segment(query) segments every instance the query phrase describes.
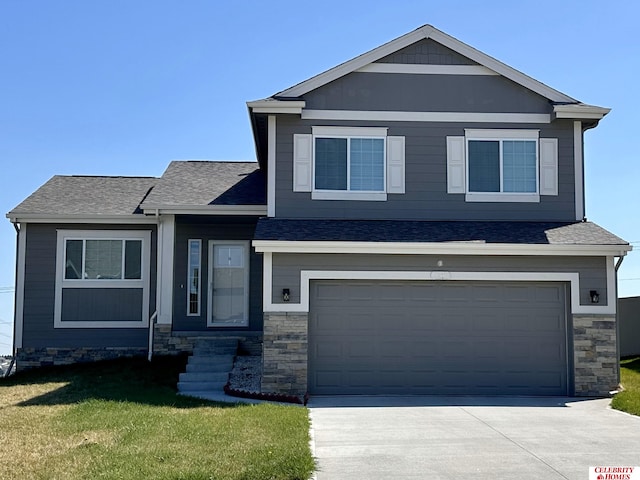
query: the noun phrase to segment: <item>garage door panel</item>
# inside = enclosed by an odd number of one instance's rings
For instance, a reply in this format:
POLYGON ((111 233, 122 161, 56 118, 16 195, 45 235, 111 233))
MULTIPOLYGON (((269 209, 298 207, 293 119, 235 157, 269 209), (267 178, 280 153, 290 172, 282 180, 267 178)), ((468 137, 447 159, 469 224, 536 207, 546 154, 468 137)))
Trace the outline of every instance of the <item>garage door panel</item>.
MULTIPOLYGON (((468 332, 473 319, 467 315, 445 312, 439 313, 434 311, 432 312, 433 318, 436 322, 436 329, 440 332, 449 332, 453 333, 458 332, 468 332)), ((427 317, 425 321, 434 321, 428 318, 427 317)))
POLYGON ((472 301, 477 302, 481 305, 480 306, 487 304, 492 304, 500 301, 497 294, 498 288, 497 286, 479 286, 468 289, 468 291, 471 296, 472 301))
POLYGON ((504 331, 507 326, 506 321, 503 315, 494 313, 490 313, 484 310, 482 312, 474 315, 471 319, 471 330, 484 334, 494 335, 497 333, 499 334, 504 331))
POLYGON ((344 300, 343 293, 342 289, 339 284, 318 284, 315 289, 314 293, 316 297, 319 301, 338 301, 340 302, 344 300))
POLYGON ((444 288, 441 285, 438 289, 438 297, 441 301, 450 302, 455 302, 458 304, 465 304, 473 301, 473 293, 470 286, 457 284, 453 284, 444 288))
POLYGON ((542 311, 536 318, 532 319, 531 324, 534 325, 537 331, 544 332, 553 335, 564 330, 565 318, 564 316, 552 311, 542 311))
POLYGON ((533 290, 534 297, 534 301, 540 304, 549 303, 554 304, 557 302, 562 301, 563 292, 560 288, 552 286, 547 287, 541 286, 536 286, 533 290))
POLYGON ((381 358, 385 359, 400 358, 404 359, 407 355, 407 341, 382 341, 379 346, 379 354, 381 358))
POLYGON ((438 302, 438 287, 436 285, 418 286, 409 284, 405 286, 404 292, 405 298, 411 299, 411 301, 417 304, 423 304, 425 308, 429 308, 428 305, 438 302))
POLYGON ((568 376, 567 372, 565 290, 562 284, 486 282, 457 282, 323 281, 312 283, 309 334, 309 391, 320 394, 509 394, 562 395, 567 393, 568 376))
POLYGON ((337 364, 343 360, 343 346, 341 342, 331 341, 327 341, 327 339, 318 339, 318 342, 313 347, 313 356, 323 363, 334 360, 337 364))

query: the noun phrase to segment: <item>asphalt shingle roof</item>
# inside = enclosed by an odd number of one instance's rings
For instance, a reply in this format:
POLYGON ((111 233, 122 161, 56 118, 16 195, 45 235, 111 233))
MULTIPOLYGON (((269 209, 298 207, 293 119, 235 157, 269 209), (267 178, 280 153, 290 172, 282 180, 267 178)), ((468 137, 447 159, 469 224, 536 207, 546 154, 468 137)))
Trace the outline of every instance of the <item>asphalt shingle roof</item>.
POLYGON ((186 161, 172 161, 143 204, 143 208, 149 206, 242 205, 266 205, 266 186, 263 173, 259 169, 257 162, 186 161))
POLYGON ((255 233, 254 240, 302 241, 403 242, 464 242, 518 244, 589 245, 627 245, 628 243, 592 222, 524 222, 436 221, 353 220, 308 220, 263 218, 259 220, 255 233))
POLYGON ((22 214, 45 215, 128 215, 142 212, 138 207, 158 179, 151 177, 116 177, 94 176, 54 176, 10 212, 9 216, 22 214))

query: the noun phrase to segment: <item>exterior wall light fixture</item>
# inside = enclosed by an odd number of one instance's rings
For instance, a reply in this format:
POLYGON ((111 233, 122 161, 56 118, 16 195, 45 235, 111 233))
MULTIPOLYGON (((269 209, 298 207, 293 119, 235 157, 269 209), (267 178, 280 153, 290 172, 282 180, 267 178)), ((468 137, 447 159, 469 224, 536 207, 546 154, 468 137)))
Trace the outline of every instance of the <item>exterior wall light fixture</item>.
POLYGON ((282 291, 282 298, 284 302, 289 302, 290 298, 290 289, 286 288, 285 287, 282 291))
POLYGON ((590 295, 591 303, 597 304, 598 302, 599 304, 600 296, 597 290, 591 290, 590 293, 590 295))

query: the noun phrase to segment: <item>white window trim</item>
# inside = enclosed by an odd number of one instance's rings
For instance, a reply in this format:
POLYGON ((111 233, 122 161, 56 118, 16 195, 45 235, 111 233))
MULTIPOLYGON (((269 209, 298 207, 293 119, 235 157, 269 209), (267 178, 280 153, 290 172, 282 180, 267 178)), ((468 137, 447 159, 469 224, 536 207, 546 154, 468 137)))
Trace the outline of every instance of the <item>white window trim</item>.
POLYGON ((504 129, 499 130, 489 129, 465 129, 465 136, 466 192, 465 201, 470 202, 505 202, 514 203, 521 202, 540 203, 540 178, 539 180, 540 163, 539 130, 526 130, 504 129), (470 179, 469 170, 469 141, 477 140, 496 141, 500 142, 500 188, 503 189, 503 169, 502 142, 512 140, 535 140, 536 144, 536 192, 471 192, 469 186, 470 179))
POLYGON ((207 327, 226 328, 249 327, 250 305, 250 241, 218 240, 209 240, 208 245, 208 276, 207 299, 207 327), (226 324, 213 322, 213 272, 215 259, 214 256, 214 245, 240 245, 244 247, 243 252, 243 261, 245 273, 245 317, 242 323, 234 323, 226 324))
POLYGON ((148 328, 149 320, 150 261, 151 232, 142 230, 57 230, 56 275, 54 309, 54 328, 148 328), (108 279, 103 280, 99 279, 86 280, 82 279, 64 279, 65 268, 66 240, 73 239, 138 240, 142 240, 141 257, 141 279, 108 279), (62 294, 64 288, 121 288, 142 289, 142 315, 140 321, 62 321, 62 294))
POLYGON ((312 126, 312 199, 317 200, 351 200, 374 201, 386 201, 387 197, 387 136, 388 128, 384 127, 346 127, 324 126, 312 126), (315 141, 317 137, 326 138, 371 138, 382 139, 384 143, 383 164, 383 191, 355 191, 349 190, 350 176, 349 150, 347 150, 347 190, 323 190, 316 189, 315 184, 316 178, 315 141))
POLYGON ((202 275, 202 239, 188 239, 187 245, 188 247, 187 270, 187 279, 186 298, 187 316, 196 317, 201 315, 201 297, 202 275), (197 289, 197 313, 190 313, 190 308, 191 268, 191 262, 192 258, 191 253, 191 246, 192 242, 196 242, 198 246, 198 271, 199 273, 197 289))

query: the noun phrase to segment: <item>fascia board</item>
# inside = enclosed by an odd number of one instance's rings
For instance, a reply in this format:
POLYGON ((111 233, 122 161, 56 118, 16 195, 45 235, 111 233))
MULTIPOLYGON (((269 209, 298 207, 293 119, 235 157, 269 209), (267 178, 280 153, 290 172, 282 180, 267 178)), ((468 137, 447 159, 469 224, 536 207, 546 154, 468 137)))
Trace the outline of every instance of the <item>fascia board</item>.
POLYGON ((105 224, 109 223, 132 224, 155 224, 157 220, 141 214, 133 215, 98 215, 94 216, 67 214, 23 214, 10 212, 5 216, 13 223, 85 223, 105 224))
POLYGON ((238 205, 186 205, 182 206, 178 205, 143 205, 143 212, 148 215, 163 214, 181 214, 204 215, 259 215, 264 216, 267 212, 267 207, 260 205, 256 206, 238 205))
POLYGON ((298 97, 352 72, 364 66, 380 59, 424 38, 428 38, 428 36, 434 27, 425 26, 406 34, 330 69, 296 85, 278 93, 273 96, 280 97, 298 97))
POLYGON ((496 59, 452 37, 441 31, 435 29, 430 36, 433 40, 470 59, 531 90, 554 102, 566 102, 575 103, 577 100, 544 84, 496 59))
POLYGON ((254 240, 253 245, 257 252, 290 253, 335 253, 400 254, 468 255, 506 255, 551 256, 623 256, 633 248, 629 245, 547 245, 525 244, 489 244, 478 242, 459 243, 453 242, 448 243, 388 242, 340 242, 318 241, 288 241, 254 240))

